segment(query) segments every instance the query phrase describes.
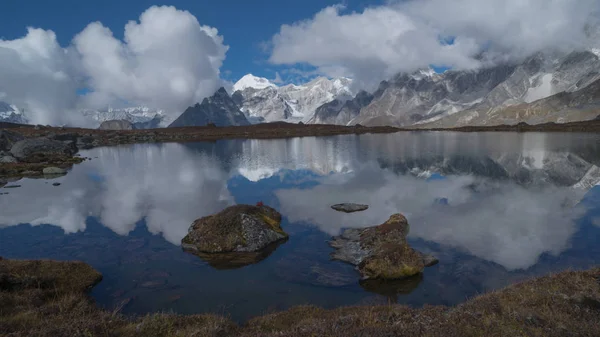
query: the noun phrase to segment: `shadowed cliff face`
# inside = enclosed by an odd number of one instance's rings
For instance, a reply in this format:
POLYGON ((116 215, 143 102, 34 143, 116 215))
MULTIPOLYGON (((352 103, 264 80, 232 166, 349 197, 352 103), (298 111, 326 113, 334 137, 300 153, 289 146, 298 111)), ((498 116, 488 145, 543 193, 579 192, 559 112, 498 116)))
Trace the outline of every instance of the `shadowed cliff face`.
POLYGON ((248 125, 250 124, 243 113, 240 110, 240 108, 229 95, 224 88, 220 88, 213 96, 206 98, 200 103, 186 109, 169 127, 198 126, 205 126, 211 123, 217 126, 229 126, 248 125))

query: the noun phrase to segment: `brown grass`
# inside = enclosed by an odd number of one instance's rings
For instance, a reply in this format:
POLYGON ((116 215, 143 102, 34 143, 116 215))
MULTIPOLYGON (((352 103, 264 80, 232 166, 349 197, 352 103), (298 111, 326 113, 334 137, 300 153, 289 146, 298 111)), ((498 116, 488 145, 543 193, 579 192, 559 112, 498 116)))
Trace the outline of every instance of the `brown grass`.
POLYGON ((416 309, 398 305, 350 307, 327 310, 311 306, 304 306, 252 319, 240 327, 226 318, 213 315, 193 315, 187 316, 155 314, 139 318, 128 318, 118 313, 98 309, 84 293, 101 279, 101 275, 87 265, 78 262, 30 261, 0 260, 0 336, 260 336, 434 336, 598 336, 600 331, 600 269, 576 272, 571 271, 531 280, 494 292, 477 297, 455 307, 432 306, 416 309))

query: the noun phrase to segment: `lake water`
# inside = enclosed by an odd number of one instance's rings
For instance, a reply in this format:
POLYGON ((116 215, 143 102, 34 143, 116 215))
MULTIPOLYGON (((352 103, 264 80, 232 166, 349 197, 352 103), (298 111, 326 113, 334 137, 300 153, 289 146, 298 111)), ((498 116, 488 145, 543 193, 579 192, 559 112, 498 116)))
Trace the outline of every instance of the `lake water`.
POLYGON ((161 311, 189 314, 207 312, 225 314, 238 321, 305 303, 326 307, 396 302, 411 305, 459 303, 472 296, 533 276, 569 269, 581 269, 600 264, 600 186, 600 150, 600 135, 586 134, 498 133, 446 133, 426 132, 275 140, 229 140, 203 143, 131 145, 82 151, 82 155, 94 159, 75 166, 68 175, 52 180, 22 179, 14 189, 0 188, 0 255, 6 258, 83 260, 104 274, 104 279, 91 293, 100 306, 133 315, 161 311), (183 252, 178 244, 193 221, 236 203, 254 204, 260 201, 278 209, 284 217, 282 225, 291 238, 259 263, 239 268, 215 268, 199 258, 183 252), (327 240, 344 228, 378 225, 398 211, 406 215, 411 226, 409 241, 415 249, 437 256, 441 263, 424 271, 423 277, 383 284, 359 284, 359 275, 350 265, 330 260, 327 240), (330 205, 344 201, 370 204, 369 211, 345 215, 331 210, 330 205))

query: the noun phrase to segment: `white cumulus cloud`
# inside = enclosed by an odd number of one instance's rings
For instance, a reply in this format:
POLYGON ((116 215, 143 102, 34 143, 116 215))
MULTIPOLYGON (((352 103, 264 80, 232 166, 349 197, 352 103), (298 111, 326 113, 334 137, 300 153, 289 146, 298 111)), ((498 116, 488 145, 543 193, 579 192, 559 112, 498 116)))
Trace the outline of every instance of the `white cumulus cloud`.
POLYGON ((58 43, 55 34, 51 31, 33 28, 28 28, 26 36, 13 40, 0 40, 0 96, 21 108, 25 108, 26 112, 35 123, 46 124, 52 123, 61 124, 71 122, 71 116, 66 112, 75 104, 77 84, 77 58, 73 50, 63 49, 58 43))
POLYGON ((341 71, 346 75, 368 83, 391 76, 400 71, 412 71, 432 64, 467 69, 484 65, 478 55, 485 49, 494 57, 492 61, 521 58, 536 52, 551 49, 571 50, 587 46, 586 27, 597 18, 600 8, 600 2, 593 0, 459 0, 455 1, 437 0, 395 2, 382 6, 368 8, 361 12, 346 13, 343 6, 327 7, 310 19, 283 26, 271 41, 272 49, 270 61, 276 64, 307 63, 317 67, 322 73, 339 75, 341 71), (452 39, 454 43, 439 42, 452 39))
POLYGON ((91 23, 74 38, 70 46, 61 47, 54 32, 36 28, 29 28, 26 36, 12 40, 0 40, 0 98, 24 109, 31 122, 45 124, 85 124, 78 110, 84 108, 103 108, 109 105, 145 105, 163 109, 176 116, 187 107, 214 93, 218 87, 224 84, 220 77, 220 69, 228 48, 215 28, 201 25, 191 13, 167 6, 153 6, 141 14, 138 21, 131 21, 125 25, 123 41, 115 38, 112 31, 98 22, 91 23), (77 96, 76 91, 80 88, 88 88, 91 92, 84 96, 77 96))
POLYGON ((98 22, 92 23, 73 39, 73 44, 80 54, 84 72, 89 78, 89 86, 94 92, 86 96, 86 103, 93 105, 101 105, 118 100, 122 100, 180 112, 190 105, 215 92, 221 84, 219 71, 228 49, 223 43, 223 39, 214 28, 201 25, 191 13, 171 7, 151 7, 140 16, 139 22, 131 21, 125 26, 124 41, 117 40, 110 30, 98 22))

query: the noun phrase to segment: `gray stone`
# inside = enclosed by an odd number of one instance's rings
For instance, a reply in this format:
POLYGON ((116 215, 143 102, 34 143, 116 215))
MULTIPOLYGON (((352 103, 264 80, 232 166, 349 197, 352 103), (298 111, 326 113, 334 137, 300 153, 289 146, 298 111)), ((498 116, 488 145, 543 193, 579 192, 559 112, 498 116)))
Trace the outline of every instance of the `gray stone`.
POLYGON ((0 130, 0 151, 10 151, 11 147, 17 142, 24 139, 24 137, 20 134, 9 130, 3 129, 4 130, 0 130))
POLYGON ((16 163, 18 162, 17 159, 11 156, 3 156, 1 157, 0 158, 0 163, 16 163))
POLYGON ((350 213, 362 211, 366 210, 370 207, 367 205, 351 203, 342 203, 344 204, 340 204, 332 205, 331 208, 337 211, 348 213, 350 213))
POLYGON ((344 261, 357 266, 363 280, 370 279, 402 279, 421 274, 424 268, 437 263, 437 259, 431 256, 425 255, 413 249, 406 240, 409 229, 409 223, 402 214, 394 214, 384 223, 378 226, 361 229, 347 229, 339 236, 334 238, 329 244, 337 250, 331 254, 332 259, 344 261))
POLYGON ((72 157, 77 151, 77 149, 73 143, 69 144, 65 144, 64 142, 50 139, 43 137, 37 138, 24 139, 15 143, 10 150, 12 155, 21 161, 36 162, 44 161, 47 157, 64 156, 72 157))
POLYGON ((43 169, 43 174, 46 175, 63 175, 67 173, 68 172, 64 169, 56 167, 47 167, 43 169))

